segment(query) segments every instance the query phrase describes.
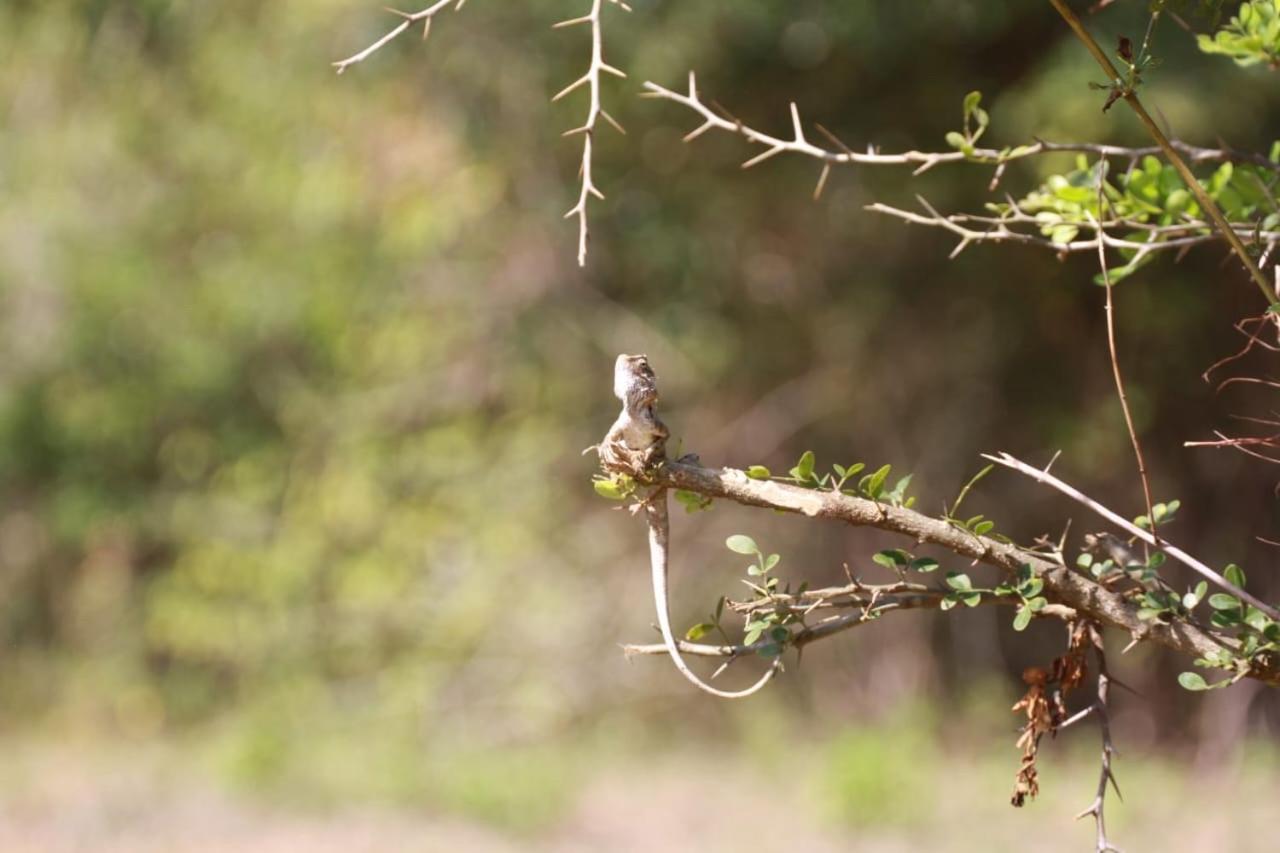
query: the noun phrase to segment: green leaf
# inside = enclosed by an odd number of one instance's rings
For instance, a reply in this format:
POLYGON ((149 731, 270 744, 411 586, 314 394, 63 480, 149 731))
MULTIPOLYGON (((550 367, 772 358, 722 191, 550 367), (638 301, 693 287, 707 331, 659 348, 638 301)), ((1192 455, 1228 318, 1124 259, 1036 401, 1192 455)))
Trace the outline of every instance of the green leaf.
POLYGON ((971 580, 967 574, 955 572, 948 572, 944 581, 953 589, 961 591, 966 591, 972 588, 971 580))
POLYGON ((947 611, 956 606, 959 602, 959 600, 954 593, 943 596, 940 602, 940 609, 943 611, 947 611))
POLYGON ((1043 597, 1035 597, 1029 599, 1026 603, 1028 608, 1034 612, 1037 612, 1043 609, 1048 603, 1047 599, 1043 597))
POLYGON ((891 465, 886 464, 870 475, 868 484, 865 491, 869 495, 874 499, 878 498, 882 491, 884 483, 891 470, 891 465))
POLYGON ((677 489, 674 493, 676 499, 684 508, 686 512, 691 514, 700 511, 708 509, 712 506, 712 499, 703 495, 683 489, 677 489))
POLYGON ((1244 619, 1245 623, 1260 633, 1264 632, 1268 625, 1272 624, 1272 620, 1266 616, 1263 612, 1254 607, 1250 606, 1246 610, 1244 619))
POLYGON ((1209 689, 1209 686, 1203 677, 1199 674, 1194 672, 1187 671, 1181 673, 1177 679, 1180 685, 1185 689, 1191 691, 1203 691, 1209 689))
POLYGON ((1238 609, 1231 610, 1215 610, 1211 616, 1210 620, 1212 625, 1216 627, 1225 628, 1233 627, 1239 625, 1242 619, 1242 612, 1238 609))
POLYGON ((755 555, 760 553, 757 545, 751 537, 741 534, 738 534, 727 537, 725 545, 729 550, 739 554, 748 555, 755 555))
POLYGON ((1076 566, 1082 569, 1087 569, 1093 564, 1093 555, 1087 552, 1083 552, 1077 557, 1076 566))
POLYGON ((767 623, 761 622, 757 622, 747 626, 748 630, 744 637, 743 641, 745 645, 750 645, 756 642, 760 637, 767 626, 767 623))
POLYGON ((715 629, 716 625, 709 623, 699 623, 689 628, 685 634, 685 639, 691 641, 697 641, 715 629))
POLYGON ((1065 224, 1052 227, 1047 234, 1054 245, 1065 245, 1071 243, 1079 233, 1079 229, 1076 225, 1065 224))
POLYGON ((1210 607, 1216 610, 1225 611, 1239 609, 1240 605, 1240 600, 1234 596, 1222 593, 1217 593, 1209 597, 1208 602, 1210 607))
POLYGON ((892 490, 885 494, 886 499, 895 504, 900 503, 903 499, 913 477, 911 473, 898 480, 892 490))
POLYGON ((767 467, 760 465, 751 465, 746 469, 746 473, 749 478, 757 480, 768 480, 771 476, 771 472, 767 467))
POLYGON ((1232 584, 1240 589, 1244 589, 1246 585, 1246 579, 1244 571, 1237 565, 1233 563, 1228 565, 1224 571, 1224 577, 1232 584))
POLYGON ((1030 607, 1019 607, 1013 621, 1013 626, 1014 630, 1020 632, 1025 630, 1030 623, 1033 615, 1030 607))
POLYGON ((932 572, 939 568, 939 564, 937 560, 927 557, 923 557, 912 560, 908 565, 909 569, 924 573, 932 572))
POLYGON ((592 482, 595 492, 600 496, 610 500, 621 501, 625 500, 627 495, 618 483, 610 479, 594 479, 592 482))
POLYGON ((987 520, 981 522, 974 526, 973 531, 976 535, 985 536, 993 530, 995 526, 995 521, 987 520))
POLYGON ((905 552, 900 549, 887 549, 879 552, 872 556, 873 561, 880 565, 890 569, 897 569, 908 564, 909 557, 905 552))
POLYGON ((945 139, 948 145, 955 149, 962 150, 968 145, 967 139, 960 133, 956 131, 950 131, 945 134, 945 139))
POLYGON ((796 466, 791 469, 789 473, 797 480, 806 481, 812 477, 816 462, 816 457, 813 451, 805 451, 802 455, 796 466))
POLYGON ((977 592, 966 594, 962 594, 959 596, 966 605, 971 608, 979 606, 981 602, 981 594, 977 592))
POLYGON ((779 563, 781 558, 779 554, 771 554, 766 559, 764 565, 764 571, 767 572, 773 569, 779 563))
POLYGON ((966 121, 980 103, 982 96, 981 91, 974 90, 967 93, 963 101, 963 111, 966 121))

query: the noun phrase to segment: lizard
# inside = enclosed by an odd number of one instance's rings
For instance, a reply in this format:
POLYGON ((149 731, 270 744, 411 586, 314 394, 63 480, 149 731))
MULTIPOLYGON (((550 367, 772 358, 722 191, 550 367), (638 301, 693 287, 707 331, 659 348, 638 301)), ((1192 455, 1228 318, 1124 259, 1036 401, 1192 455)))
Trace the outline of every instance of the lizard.
MULTIPOLYGON (((622 411, 597 449, 603 466, 608 470, 625 472, 644 482, 649 473, 666 461, 666 442, 671 433, 654 410, 658 395, 655 375, 646 356, 621 354, 615 362, 614 393, 622 403, 622 411)), ((664 644, 676 668, 686 679, 705 692, 723 698, 742 698, 753 694, 765 686, 780 668, 780 658, 753 685, 740 691, 723 691, 709 685, 690 669, 681 655, 671 627, 668 577, 670 544, 667 487, 659 487, 639 503, 647 521, 652 583, 656 613, 664 644)))

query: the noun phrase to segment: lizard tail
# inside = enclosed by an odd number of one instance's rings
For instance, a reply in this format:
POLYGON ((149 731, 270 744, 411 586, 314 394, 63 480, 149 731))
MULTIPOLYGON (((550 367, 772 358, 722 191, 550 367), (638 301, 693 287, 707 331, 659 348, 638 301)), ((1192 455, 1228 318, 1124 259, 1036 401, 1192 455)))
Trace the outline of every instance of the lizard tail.
POLYGON ((776 658, 771 666, 756 683, 740 691, 725 691, 712 687, 696 675, 688 666, 681 655, 671 627, 669 606, 668 571, 669 549, 669 524, 666 493, 664 489, 662 494, 653 496, 645 505, 646 518, 648 522, 651 568, 655 605, 661 633, 668 652, 677 670, 689 681, 701 690, 712 695, 729 699, 744 698, 757 692, 769 683, 781 667, 781 658, 776 658))

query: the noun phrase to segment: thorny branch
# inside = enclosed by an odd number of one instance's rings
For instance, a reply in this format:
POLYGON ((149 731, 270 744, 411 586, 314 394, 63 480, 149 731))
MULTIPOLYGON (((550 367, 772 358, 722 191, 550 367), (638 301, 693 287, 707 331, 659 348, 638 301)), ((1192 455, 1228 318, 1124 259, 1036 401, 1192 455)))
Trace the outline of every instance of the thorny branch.
MULTIPOLYGON (((603 119, 620 132, 625 133, 621 125, 602 107, 600 93, 602 72, 625 78, 626 73, 604 61, 601 11, 606 0, 590 0, 591 4, 588 14, 554 24, 555 29, 588 24, 591 32, 591 60, 587 71, 579 78, 555 95, 552 100, 557 101, 585 85, 590 93, 586 120, 582 125, 565 132, 564 136, 583 135, 583 150, 580 166, 580 189, 577 203, 565 214, 565 219, 577 216, 579 228, 578 264, 585 267, 589 235, 588 202, 590 197, 605 198, 594 182, 592 173, 594 133, 599 119, 603 119)), ((437 14, 452 5, 455 11, 463 7, 467 0, 438 0, 423 9, 413 13, 390 9, 391 13, 402 18, 402 22, 386 34, 356 54, 333 63, 339 75, 349 67, 365 60, 415 24, 422 23, 424 41, 429 34, 432 21, 437 14)), ((632 8, 623 0, 606 1, 628 13, 632 8)))
POLYGON ((1095 626, 1089 624, 1088 629, 1098 671, 1095 701, 1087 710, 1092 712, 1098 719, 1102 743, 1099 780, 1095 798, 1088 808, 1077 815, 1077 819, 1090 815, 1094 815, 1096 831, 1096 853, 1108 853, 1119 850, 1108 841, 1105 820, 1105 802, 1108 784, 1114 787, 1118 797, 1120 792, 1111 765, 1115 752, 1111 735, 1109 711, 1109 689, 1111 680, 1107 666, 1104 646, 1101 635, 1095 626))
MULTIPOLYGON (((944 163, 971 162, 997 165, 1041 154, 1057 152, 1085 153, 1097 156, 1126 158, 1136 161, 1145 156, 1164 154, 1159 145, 1136 148, 1090 143, 1061 143, 1038 140, 1032 144, 1005 151, 987 148, 975 148, 970 154, 961 151, 931 152, 913 150, 895 153, 883 153, 869 145, 865 153, 853 150, 820 125, 815 125, 837 148, 831 149, 813 144, 805 136, 797 104, 789 104, 793 138, 788 139, 772 135, 748 126, 717 105, 713 108, 701 99, 694 72, 690 72, 688 93, 680 93, 650 81, 645 82, 642 96, 675 102, 697 113, 703 123, 684 136, 685 141, 692 141, 712 129, 730 132, 767 149, 743 162, 742 168, 749 168, 784 152, 800 154, 823 162, 825 168, 835 165, 913 165, 917 175, 944 163)), ((1273 169, 1280 167, 1260 155, 1223 148, 1203 148, 1175 140, 1170 144, 1194 162, 1247 162, 1273 169)))
POLYGON ((385 35, 354 55, 332 63, 340 75, 349 67, 361 62, 393 40, 415 24, 421 22, 423 26, 423 41, 429 36, 432 21, 435 15, 452 5, 455 11, 461 10, 467 0, 435 0, 437 1, 417 12, 410 13, 388 8, 388 11, 404 20, 385 35))
MULTIPOLYGON (((961 162, 995 165, 997 179, 1009 162, 1047 153, 1062 152, 1085 153, 1101 158, 1120 158, 1135 163, 1144 157, 1178 152, 1193 163, 1230 161, 1246 162, 1272 169, 1280 168, 1261 155, 1224 148, 1203 148, 1172 139, 1167 146, 1126 147, 1100 144, 1051 142, 1043 140, 1009 149, 975 148, 970 152, 960 151, 935 152, 914 150, 886 154, 869 145, 865 153, 852 150, 821 125, 814 125, 836 147, 826 148, 807 139, 796 103, 790 103, 791 138, 773 135, 745 124, 717 104, 713 106, 702 100, 692 71, 686 94, 646 81, 644 96, 672 101, 695 112, 703 122, 683 138, 687 143, 714 129, 735 134, 764 149, 741 163, 745 170, 785 152, 814 158, 823 164, 813 195, 817 198, 825 187, 833 165, 911 165, 916 176, 941 164, 961 162)), ((1039 234, 1040 222, 1008 197, 1008 211, 1000 216, 957 214, 944 216, 918 195, 927 216, 876 202, 866 209, 914 223, 943 228, 961 237, 952 258, 974 242, 1008 242, 1039 246, 1061 253, 1095 251, 1101 248, 1130 250, 1136 253, 1130 264, 1136 266, 1149 252, 1188 248, 1220 239, 1213 231, 1215 222, 1192 220, 1162 226, 1120 219, 1100 223, 1101 229, 1094 238, 1061 243, 1039 234), (1105 230, 1115 228, 1148 233, 1145 241, 1113 237, 1105 230)), ((1232 223, 1234 238, 1273 246, 1280 241, 1280 232, 1260 232, 1254 223, 1232 223)))
MULTIPOLYGON (((589 103, 586 121, 581 126, 565 132, 564 136, 583 135, 583 151, 580 169, 580 193, 576 203, 565 215, 565 219, 577 216, 579 224, 579 239, 578 260, 579 266, 585 266, 589 236, 587 203, 591 195, 601 200, 605 197, 594 184, 592 174, 592 152, 595 130, 599 118, 603 118, 618 131, 625 134, 625 129, 601 106, 600 89, 601 71, 623 78, 627 77, 624 72, 606 63, 603 58, 603 44, 601 14, 604 0, 592 0, 589 13, 581 17, 566 20, 556 24, 556 29, 578 25, 589 25, 591 32, 591 62, 585 74, 563 89, 551 99, 555 102, 585 85, 589 92, 589 103)), ((625 11, 630 11, 630 7, 621 0, 607 0, 625 11)))

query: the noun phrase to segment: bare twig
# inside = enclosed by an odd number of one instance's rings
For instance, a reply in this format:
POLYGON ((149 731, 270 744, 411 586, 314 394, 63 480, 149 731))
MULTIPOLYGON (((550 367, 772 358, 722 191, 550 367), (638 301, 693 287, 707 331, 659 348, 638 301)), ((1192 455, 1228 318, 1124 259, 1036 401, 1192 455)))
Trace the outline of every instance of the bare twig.
MULTIPOLYGON (((625 133, 621 125, 601 106, 600 89, 601 71, 623 78, 627 77, 624 72, 606 63, 603 58, 603 42, 601 20, 601 10, 605 0, 591 0, 591 7, 587 15, 559 22, 553 26, 560 28, 589 24, 591 32, 591 61, 587 71, 579 78, 556 94, 551 100, 556 101, 585 85, 589 92, 589 105, 585 122, 580 126, 565 132, 564 136, 579 134, 583 135, 583 151, 580 168, 580 192, 576 204, 565 214, 565 218, 577 217, 579 225, 579 239, 578 258, 579 266, 585 266, 589 234, 587 204, 591 196, 603 200, 604 196, 594 184, 592 176, 592 153, 594 134, 598 119, 603 118, 621 133, 625 133)), ((626 12, 631 8, 621 0, 608 0, 626 12)))
MULTIPOLYGON (((895 610, 939 609, 950 591, 929 588, 921 584, 902 583, 881 585, 870 585, 856 582, 845 587, 811 590, 799 595, 776 594, 763 601, 729 602, 728 608, 738 613, 755 614, 785 608, 807 615, 819 610, 858 609, 855 613, 831 616, 793 632, 785 645, 798 648, 861 626, 895 610)), ((776 644, 769 638, 750 644, 720 645, 681 641, 678 645, 681 652, 693 655, 734 658, 754 654, 776 644)), ((1037 611, 1035 616, 1070 620, 1076 618, 1076 610, 1062 605, 1050 604, 1037 611)), ((627 655, 661 655, 667 652, 663 643, 623 645, 627 655)), ((1021 603, 1017 597, 983 595, 979 604, 1014 606, 1021 603)))
POLYGON ((1087 507, 1130 534, 1147 543, 1158 547, 1171 557, 1178 560, 1222 589, 1259 609, 1273 619, 1280 620, 1280 611, 1232 583, 1211 568, 1165 540, 1157 542, 1150 532, 1143 530, 1116 513, 1046 471, 1034 467, 1006 453, 995 455, 983 454, 986 459, 1019 472, 1041 483, 1049 486, 1087 507))
POLYGON ((402 22, 385 35, 354 55, 332 63, 340 75, 349 67, 363 61, 415 24, 421 22, 423 26, 423 39, 428 38, 432 20, 436 14, 452 5, 455 11, 460 10, 467 0, 435 0, 437 1, 417 12, 410 13, 392 9, 386 10, 402 19, 402 22))

